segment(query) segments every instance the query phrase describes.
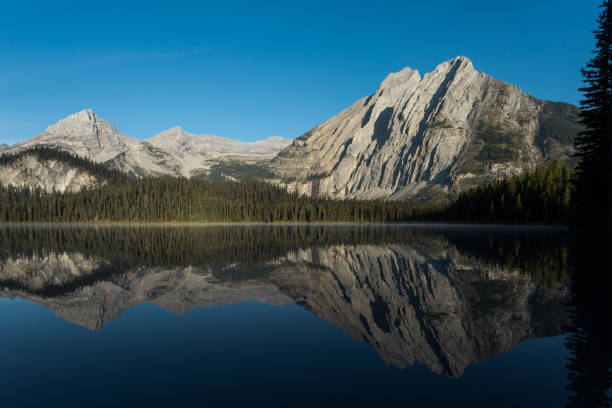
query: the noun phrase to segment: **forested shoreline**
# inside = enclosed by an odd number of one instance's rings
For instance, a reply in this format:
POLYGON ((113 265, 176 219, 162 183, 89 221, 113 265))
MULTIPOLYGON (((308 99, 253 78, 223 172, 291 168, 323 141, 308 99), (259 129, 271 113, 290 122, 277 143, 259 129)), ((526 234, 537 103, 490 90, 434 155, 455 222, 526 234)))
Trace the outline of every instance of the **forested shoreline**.
POLYGON ((261 180, 231 181, 216 181, 194 178, 190 179, 168 176, 137 178, 69 154, 50 149, 37 148, 0 158, 2 164, 10 163, 27 154, 34 154, 41 160, 59 160, 91 173, 98 181, 98 185, 75 192, 58 192, 48 193, 40 189, 0 187, 0 222, 40 222, 63 223, 114 222, 153 223, 157 222, 198 223, 249 223, 296 222, 300 223, 321 222, 404 222, 420 214, 414 206, 404 202, 376 200, 335 200, 327 198, 313 198, 289 192, 283 188, 261 180))
POLYGON ((494 180, 481 186, 467 190, 461 193, 451 203, 440 210, 434 209, 425 213, 425 218, 432 220, 441 220, 455 222, 484 222, 569 224, 574 220, 573 194, 573 172, 572 168, 557 161, 552 161, 541 165, 520 175, 494 180))
POLYGON ((463 192, 448 204, 429 206, 406 201, 345 199, 339 200, 301 195, 262 180, 230 181, 214 181, 202 179, 190 179, 168 176, 145 178, 132 177, 82 158, 51 149, 37 148, 16 154, 0 157, 1 163, 10 163, 26 154, 33 154, 42 160, 60 160, 94 175, 100 181, 99 185, 76 192, 48 193, 39 189, 0 187, 0 222, 9 223, 277 223, 378 223, 432 221, 495 223, 569 223, 572 218, 572 169, 553 160, 521 175, 500 180, 493 180, 482 186, 463 192))

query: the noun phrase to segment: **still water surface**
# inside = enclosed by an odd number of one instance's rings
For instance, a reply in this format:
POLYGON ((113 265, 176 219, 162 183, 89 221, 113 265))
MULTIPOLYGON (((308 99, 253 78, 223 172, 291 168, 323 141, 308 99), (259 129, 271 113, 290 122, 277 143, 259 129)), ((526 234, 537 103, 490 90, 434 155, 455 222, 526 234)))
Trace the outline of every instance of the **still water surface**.
MULTIPOLYGON (((585 311, 575 306, 575 288, 568 235, 559 230, 490 227, 424 226, 371 226, 91 227, 0 227, 0 384, 2 407, 158 406, 509 406, 565 406, 596 381, 581 374, 596 371, 583 352, 592 348, 579 325, 585 311)), ((605 375, 604 366, 600 394, 609 397, 605 375)), ((603 334, 593 334, 601 343, 603 334)))

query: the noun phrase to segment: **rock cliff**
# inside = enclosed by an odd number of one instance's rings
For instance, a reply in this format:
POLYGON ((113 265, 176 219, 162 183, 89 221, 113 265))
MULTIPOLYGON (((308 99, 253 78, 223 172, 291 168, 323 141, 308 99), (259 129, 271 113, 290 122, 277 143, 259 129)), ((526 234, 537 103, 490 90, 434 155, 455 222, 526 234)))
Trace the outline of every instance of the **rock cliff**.
POLYGON ((78 168, 60 160, 46 159, 41 159, 32 153, 18 158, 10 163, 0 164, 0 185, 5 186, 34 189, 38 188, 48 192, 75 192, 85 187, 97 186, 103 182, 85 170, 78 168))
POLYGON ((489 178, 519 173, 546 159, 555 158, 568 159, 572 151, 571 142, 579 128, 576 122, 577 108, 567 104, 542 101, 522 92, 517 86, 500 81, 474 69, 471 61, 463 56, 441 63, 433 72, 421 77, 417 71, 407 68, 389 75, 374 94, 359 100, 345 110, 298 138, 272 161, 271 166, 280 183, 301 193, 334 197, 403 199, 460 190, 480 183, 489 178))

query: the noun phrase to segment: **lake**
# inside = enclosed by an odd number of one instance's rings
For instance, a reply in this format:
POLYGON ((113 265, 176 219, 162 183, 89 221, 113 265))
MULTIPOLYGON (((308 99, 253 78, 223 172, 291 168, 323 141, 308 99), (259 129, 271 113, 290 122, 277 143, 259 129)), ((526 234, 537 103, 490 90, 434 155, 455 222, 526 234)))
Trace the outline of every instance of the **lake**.
POLYGON ((567 232, 556 228, 446 225, 236 226, 16 226, 0 226, 0 385, 3 407, 233 406, 447 406, 496 407, 563 406, 587 401, 603 405, 610 396, 610 301, 606 295, 608 281, 583 277, 609 269, 607 265, 578 251, 567 232))

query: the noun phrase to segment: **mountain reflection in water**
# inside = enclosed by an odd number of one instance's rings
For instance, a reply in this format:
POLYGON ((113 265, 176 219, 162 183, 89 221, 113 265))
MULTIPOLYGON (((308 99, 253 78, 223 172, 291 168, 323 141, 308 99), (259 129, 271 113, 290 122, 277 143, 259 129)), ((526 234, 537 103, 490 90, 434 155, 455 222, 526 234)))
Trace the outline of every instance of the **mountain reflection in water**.
POLYGON ((340 328, 355 338, 369 343, 383 360, 400 368, 423 362, 435 373, 458 378, 468 365, 505 352, 526 339, 563 334, 568 322, 567 304, 568 294, 567 248, 561 232, 552 230, 491 229, 382 226, 236 227, 20 227, 0 227, 0 288, 2 296, 23 298, 41 305, 69 321, 92 330, 101 330, 125 311, 140 303, 150 302, 170 311, 183 314, 197 307, 232 304, 251 299, 274 305, 294 302, 340 328))

